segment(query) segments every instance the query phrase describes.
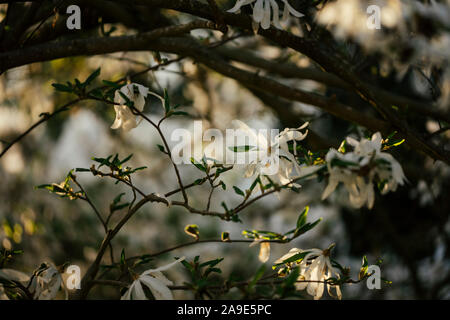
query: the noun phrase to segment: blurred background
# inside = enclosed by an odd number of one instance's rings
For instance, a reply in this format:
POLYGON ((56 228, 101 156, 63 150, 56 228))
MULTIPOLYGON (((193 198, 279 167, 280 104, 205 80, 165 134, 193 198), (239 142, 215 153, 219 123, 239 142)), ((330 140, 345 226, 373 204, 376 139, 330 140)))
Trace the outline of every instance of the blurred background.
MULTIPOLYGON (((272 244, 269 264, 292 248, 325 248, 335 241, 334 259, 351 268, 351 277, 357 278, 362 256, 367 255, 370 264, 381 258, 382 277, 392 281, 392 285, 383 285, 381 290, 368 290, 365 283, 343 286, 343 299, 450 299, 449 215, 450 209, 450 168, 443 163, 417 153, 404 144, 393 151, 395 157, 402 165, 409 183, 384 196, 377 194, 374 209, 353 209, 348 204, 348 193, 341 187, 326 201, 319 200, 326 183, 312 180, 303 184, 300 193, 284 191, 277 195, 269 196, 249 207, 241 215, 242 223, 224 222, 214 218, 192 215, 182 208, 147 203, 127 224, 113 242, 116 260, 124 247, 127 256, 156 252, 193 239, 182 231, 187 224, 198 224, 202 239, 219 239, 222 231, 229 231, 231 239, 243 239, 242 229, 261 229, 282 233, 291 230, 304 206, 310 205, 309 220, 324 218, 318 227, 288 244, 272 244)), ((89 101, 80 103, 37 128, 0 158, 0 248, 24 251, 7 266, 30 274, 43 261, 50 261, 58 265, 68 262, 79 265, 84 273, 93 260, 103 237, 103 230, 87 203, 60 198, 43 190, 34 189, 38 185, 63 181, 69 170, 78 167, 88 168, 93 164, 92 157, 103 157, 118 153, 121 159, 132 153, 131 167, 148 166, 134 176, 134 183, 147 193, 153 192, 163 194, 177 188, 175 176, 171 165, 157 147, 161 142, 154 129, 144 122, 128 133, 109 129, 115 118, 114 107, 99 102, 89 101)), ((312 106, 289 101, 291 113, 287 118, 276 111, 266 99, 236 82, 211 71, 189 59, 184 59, 156 71, 147 73, 132 80, 160 93, 166 87, 173 102, 181 104, 190 117, 172 117, 163 124, 163 130, 168 136, 176 128, 192 129, 194 120, 202 120, 204 128, 230 129, 232 119, 240 119, 253 128, 273 128, 298 127, 305 121, 310 121, 310 127, 331 145, 336 146, 348 135, 360 136, 367 131, 338 119, 312 106)), ((51 112, 71 99, 67 94, 56 92, 50 84, 85 78, 97 68, 101 68, 100 78, 113 81, 157 63, 150 52, 128 52, 92 57, 78 57, 33 64, 9 70, 0 76, 0 138, 2 147, 37 121, 42 113, 51 112)), ((185 256, 192 260, 197 254, 203 260, 225 257, 221 265, 224 278, 232 274, 246 281, 261 264, 258 260, 259 246, 250 247, 245 243, 208 243, 182 248, 154 259, 148 265, 154 267, 166 264, 176 256, 185 256)), ((111 201, 122 192, 126 192, 123 200, 132 201, 130 190, 105 178, 94 177, 89 173, 78 173, 77 177, 101 212, 106 215, 111 201)), ((309 59, 256 38, 249 37, 230 42, 229 47, 253 50, 261 57, 275 61, 286 60, 302 68, 314 66, 309 59)), ((392 76, 385 79, 384 85, 388 87, 395 82, 396 90, 424 100, 440 98, 427 96, 423 92, 423 83, 410 68, 399 77, 400 69, 391 65, 387 69, 392 76)), ((278 79, 284 83, 305 90, 352 101, 357 98, 342 90, 309 80, 293 79, 278 79)), ((239 203, 239 196, 229 189, 213 194, 212 210, 221 210, 220 203, 224 200, 230 208, 239 203)), ((224 183, 245 189, 253 180, 243 178, 243 170, 237 169, 223 174, 224 183)), ((193 207, 205 207, 209 188, 205 185, 188 190, 193 207)), ((113 287, 96 287, 89 297, 101 299, 120 298, 120 291, 113 287)), ((159 120, 164 114, 158 101, 150 96, 143 111, 152 119, 159 120)), ((183 182, 189 183, 202 176, 192 165, 180 165, 183 182)), ((187 280, 187 272, 180 266, 166 272, 168 276, 177 285, 187 280)), ((414 120, 430 133, 440 127, 435 121, 419 118, 414 120)), ((361 72, 373 66, 386 66, 386 60, 374 54, 370 65, 361 72)), ((175 298, 193 298, 188 292, 175 291, 175 298)), ((193 36, 217 38, 217 34, 197 32, 193 36)), ((126 34, 128 28, 119 25, 114 35, 126 34)), ((337 24, 336 33, 347 36, 344 26, 337 24)), ((237 298, 240 293, 232 290, 228 297, 237 298)), ((0 14, 4 14, 6 5, 0 5, 0 14)), ((125 212, 121 211, 114 217, 115 221, 125 212)), ((162 58, 176 58, 163 53, 162 58)), ((369 43, 368 37, 357 35, 369 43)))

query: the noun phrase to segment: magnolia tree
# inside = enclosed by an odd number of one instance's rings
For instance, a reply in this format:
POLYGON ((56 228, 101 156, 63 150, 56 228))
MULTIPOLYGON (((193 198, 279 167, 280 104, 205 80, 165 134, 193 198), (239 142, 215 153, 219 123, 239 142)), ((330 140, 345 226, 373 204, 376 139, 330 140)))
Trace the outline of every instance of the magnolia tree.
MULTIPOLYGON (((343 234, 319 248, 302 246, 302 239, 319 227, 322 220, 308 218, 309 209, 324 203, 340 203, 352 210, 376 211, 378 201, 400 189, 415 190, 416 176, 410 178, 408 172, 421 170, 431 158, 432 168, 441 168, 444 182, 450 160, 448 141, 450 71, 448 67, 450 6, 446 1, 267 0, 209 1, 186 0, 74 1, 34 1, 2 5, 0 70, 7 81, 12 68, 62 58, 97 55, 133 65, 118 77, 102 67, 89 72, 82 80, 70 78, 51 83, 62 104, 44 112, 24 131, 4 139, 0 156, 4 158, 40 127, 58 120, 64 113, 70 119, 73 109, 94 105, 103 116, 111 135, 120 142, 144 127, 160 142, 150 147, 159 151, 150 159, 133 160, 133 155, 113 148, 111 155, 93 154, 90 167, 76 166, 57 181, 37 185, 35 193, 46 191, 70 201, 72 207, 84 201, 90 208, 102 240, 97 242, 91 262, 82 268, 68 260, 59 266, 46 260, 29 273, 14 260, 29 253, 13 245, 15 229, 7 228, 0 260, 0 299, 83 299, 95 296, 93 288, 110 287, 122 299, 174 299, 174 291, 189 291, 196 300, 229 297, 275 299, 292 297, 320 299, 325 296, 342 300, 349 283, 371 288, 391 283, 380 274, 381 260, 370 261, 363 254, 356 270, 338 261, 335 254, 343 234), (177 208, 191 216, 219 220, 240 228, 247 211, 269 198, 283 205, 286 195, 294 199, 309 189, 321 190, 310 205, 297 208, 296 218, 287 230, 241 229, 241 238, 235 238, 225 226, 212 238, 196 223, 170 231, 192 237, 189 242, 132 255, 136 248, 122 245, 118 238, 127 233, 126 226, 146 208, 157 208, 163 212, 177 208), (202 107, 215 103, 210 94, 222 89, 212 86, 213 72, 235 80, 276 116, 282 126, 255 129, 237 113, 225 116, 216 110, 202 107), (204 243, 238 244, 253 252, 258 246, 260 266, 250 269, 248 278, 239 280, 225 276, 226 253, 208 260, 185 251, 204 243), (162 159, 173 171, 162 179, 173 179, 176 186, 172 191, 156 185, 149 190, 139 185, 139 176, 150 170, 155 159, 162 159), (171 65, 179 66, 184 85, 194 98, 189 103, 177 89, 162 87, 152 73, 171 65), (122 185, 125 191, 98 199, 82 182, 87 175, 108 183, 122 185), (103 56, 113 52, 149 51, 154 56, 149 64, 123 56, 103 56), (414 165, 404 171, 405 165, 393 155, 407 152, 414 165), (208 128, 198 136, 186 128, 207 123, 208 128), (282 245, 287 250, 281 256, 271 257, 271 248, 282 245), (240 200, 231 204, 219 198, 228 192, 240 200), (169 273, 187 273, 186 279, 179 283, 169 273), (184 126, 166 128, 175 119, 183 119, 184 126), (207 104, 201 101, 198 90, 206 92, 207 104), (340 121, 335 133, 326 128, 336 126, 331 121, 340 121), (163 255, 172 259, 168 264, 159 258, 163 255), (237 178, 230 182, 225 176, 233 175, 237 178), (184 72, 188 64, 195 72, 184 72), (213 125, 221 122, 219 130, 213 125)), ((448 282, 438 282, 437 295, 448 282)), ((165 238, 164 231, 153 229, 159 238, 165 238)), ((248 98, 241 105, 251 108, 252 101, 248 98)), ((245 263, 234 256, 233 264, 245 263)), ((444 218, 442 232, 448 235, 444 218)))

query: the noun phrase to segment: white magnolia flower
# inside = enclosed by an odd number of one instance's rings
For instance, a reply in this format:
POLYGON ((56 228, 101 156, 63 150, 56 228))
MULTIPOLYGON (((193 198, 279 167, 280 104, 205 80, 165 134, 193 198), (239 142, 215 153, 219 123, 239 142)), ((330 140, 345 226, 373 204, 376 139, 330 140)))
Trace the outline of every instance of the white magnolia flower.
POLYGON ((303 290, 306 288, 308 294, 312 295, 316 301, 321 298, 323 294, 325 285, 326 284, 329 295, 336 298, 341 299, 342 297, 341 291, 339 285, 333 285, 324 282, 334 276, 334 278, 339 279, 339 274, 331 264, 330 257, 329 257, 331 250, 335 245, 333 243, 329 248, 324 250, 316 249, 310 249, 308 254, 304 258, 300 264, 300 268, 301 272, 297 281, 305 281, 303 282, 297 282, 295 287, 299 290, 303 290), (333 293, 331 289, 335 289, 335 294, 333 293))
POLYGON ((271 15, 272 17, 272 22, 275 27, 279 29, 283 28, 280 23, 285 24, 289 18, 289 13, 296 17, 301 17, 305 15, 297 11, 289 4, 287 0, 281 0, 284 4, 284 8, 282 17, 280 22, 279 12, 279 6, 275 0, 237 0, 237 1, 234 7, 228 10, 228 12, 233 13, 238 12, 241 7, 256 2, 253 7, 253 13, 252 17, 255 23, 259 24, 261 28, 266 29, 270 28, 271 22, 271 15))
POLYGON ((291 129, 287 128, 272 139, 269 139, 259 132, 258 134, 244 123, 238 120, 234 120, 233 123, 245 136, 250 138, 250 143, 254 148, 248 151, 249 156, 251 156, 250 162, 246 167, 245 177, 250 177, 256 174, 276 179, 282 184, 289 183, 292 179, 291 175, 294 167, 298 175, 300 172, 300 168, 294 156, 288 151, 288 141, 294 141, 294 151, 296 148, 296 141, 302 140, 306 137, 307 131, 301 134, 300 130, 305 129, 309 123, 307 123, 296 129, 291 129))
POLYGON ((305 254, 299 264, 298 261, 289 263, 289 267, 299 267, 300 272, 295 285, 297 290, 302 290, 306 289, 308 293, 313 296, 315 300, 320 299, 322 296, 324 291, 325 285, 330 296, 340 299, 343 297, 342 296, 339 285, 333 285, 327 282, 331 278, 339 279, 339 274, 335 268, 331 264, 330 253, 335 244, 331 244, 328 249, 323 250, 317 249, 312 249, 304 250, 297 248, 293 248, 286 254, 275 261, 275 264, 280 264, 294 256, 301 253, 305 254), (331 292, 333 288, 335 292, 331 292))
POLYGON ((400 164, 389 154, 381 151, 382 141, 381 133, 377 132, 369 139, 362 139, 358 141, 350 137, 346 139, 349 145, 353 146, 355 150, 344 154, 333 149, 330 149, 326 156, 326 158, 329 174, 329 182, 322 195, 322 200, 326 199, 336 188, 341 181, 349 193, 350 204, 356 208, 360 208, 366 204, 370 210, 373 206, 375 198, 374 185, 374 180, 383 183, 381 193, 385 194, 390 191, 396 191, 398 184, 402 185, 406 179, 400 164), (333 161, 336 159, 346 164, 345 166, 333 165, 333 161))
POLYGON ((172 293, 168 287, 169 285, 173 285, 173 282, 168 279, 164 276, 162 272, 172 267, 176 264, 184 260, 186 258, 183 257, 167 265, 160 267, 156 269, 150 269, 142 273, 130 286, 126 292, 122 297, 121 300, 147 300, 147 298, 142 287, 144 285, 149 288, 153 295, 156 300, 173 300, 173 296, 172 293))
MULTIPOLYGON (((63 287, 63 283, 62 278, 60 272, 56 268, 56 267, 49 263, 43 263, 39 269, 35 271, 31 279, 31 282, 29 287, 29 291, 33 294, 33 298, 39 300, 51 300, 55 298, 60 288, 63 287)), ((67 290, 66 292, 66 298, 67 296, 67 290)))
POLYGON ((125 105, 126 99, 119 93, 121 93, 134 103, 134 107, 141 111, 142 111, 145 104, 145 99, 149 93, 149 89, 146 87, 139 84, 134 83, 130 83, 122 87, 118 90, 116 90, 115 95, 114 102, 119 104, 114 105, 116 116, 115 120, 111 127, 112 129, 116 129, 121 128, 125 131, 128 131, 138 126, 138 122, 136 116, 132 112, 129 107, 125 105))
POLYGON ((299 264, 300 270, 300 274, 297 281, 304 281, 302 282, 296 282, 296 290, 302 290, 306 289, 308 294, 314 297, 314 301, 321 298, 323 294, 325 286, 327 286, 327 290, 330 296, 340 299, 342 298, 341 291, 339 285, 333 285, 325 281, 333 277, 339 280, 339 274, 335 268, 331 265, 330 254, 331 250, 336 244, 332 244, 326 250, 314 249, 304 250, 309 252, 299 264), (331 289, 336 289, 334 294, 331 289))

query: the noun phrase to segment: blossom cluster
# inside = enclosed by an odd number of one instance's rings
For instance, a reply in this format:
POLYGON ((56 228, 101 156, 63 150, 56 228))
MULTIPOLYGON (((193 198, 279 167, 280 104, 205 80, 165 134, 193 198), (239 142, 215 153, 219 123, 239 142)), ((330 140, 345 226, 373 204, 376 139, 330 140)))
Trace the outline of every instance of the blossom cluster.
POLYGON ((326 155, 326 159, 329 175, 329 182, 322 195, 322 200, 326 199, 336 188, 339 183, 343 183, 349 194, 349 200, 351 205, 359 209, 366 204, 369 209, 373 207, 375 198, 374 185, 376 182, 380 187, 381 194, 385 194, 391 191, 395 191, 399 185, 403 185, 406 179, 401 166, 398 162, 391 154, 381 151, 383 140, 379 132, 372 135, 371 139, 362 139, 359 141, 347 136, 346 142, 355 149, 351 152, 343 153, 331 148, 326 155))
POLYGON ((439 1, 433 0, 425 1, 379 0, 337 0, 326 4, 316 15, 317 21, 324 26, 330 29, 337 38, 354 40, 368 52, 373 53, 382 53, 381 68, 381 73, 387 75, 391 70, 395 69, 399 82, 411 71, 412 75, 410 81, 413 89, 417 94, 429 99, 432 98, 429 78, 434 68, 442 69, 442 77, 440 81, 441 93, 437 102, 438 106, 447 111, 450 105, 450 71, 449 67, 450 45, 450 0, 439 1), (375 11, 367 10, 375 7, 375 11), (378 23, 373 23, 376 19, 378 23))
POLYGON ((261 26, 262 29, 269 29, 272 22, 275 27, 279 29, 283 29, 283 25, 287 25, 291 14, 292 15, 298 18, 304 16, 304 15, 296 10, 291 6, 287 0, 282 0, 284 7, 282 16, 280 21, 279 10, 279 6, 276 0, 238 0, 233 8, 229 9, 228 12, 232 13, 236 13, 240 11, 241 7, 255 3, 253 6, 253 12, 252 16, 253 22, 256 26, 261 26))
POLYGON ((323 250, 315 248, 313 249, 304 250, 297 248, 293 248, 286 254, 274 262, 276 266, 278 264, 283 264, 286 260, 291 259, 295 256, 303 254, 305 256, 287 264, 289 268, 299 267, 299 275, 295 284, 296 290, 306 290, 308 294, 314 297, 314 301, 320 299, 323 295, 326 286, 329 295, 334 298, 341 299, 342 295, 339 285, 332 282, 334 277, 337 281, 340 277, 339 272, 332 264, 330 257, 331 250, 334 248, 335 244, 331 244, 327 249, 323 250))
MULTIPOLYGON (((0 269, 0 279, 4 279, 10 281, 14 281, 22 284, 29 292, 35 300, 53 300, 57 295, 60 289, 64 289, 66 296, 66 300, 68 297, 68 293, 64 285, 60 271, 52 263, 45 262, 35 271, 33 273, 31 277, 24 273, 13 269, 0 269)), ((6 295, 4 287, 0 283, 0 300, 9 300, 8 296, 6 295)))

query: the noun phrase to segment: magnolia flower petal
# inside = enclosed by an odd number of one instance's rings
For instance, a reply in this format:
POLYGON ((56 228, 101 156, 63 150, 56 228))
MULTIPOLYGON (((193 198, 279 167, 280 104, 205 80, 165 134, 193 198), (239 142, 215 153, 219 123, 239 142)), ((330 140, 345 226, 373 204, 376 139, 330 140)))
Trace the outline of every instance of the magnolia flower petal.
POLYGON ((149 88, 146 87, 142 85, 138 84, 134 84, 134 86, 137 86, 138 90, 140 95, 144 97, 148 97, 147 96, 149 92, 149 88))
POLYGON ((281 23, 285 25, 286 24, 287 24, 289 17, 289 11, 288 6, 284 5, 283 14, 281 19, 281 23))
POLYGON ((184 255, 183 257, 182 257, 178 259, 173 262, 158 268, 154 269, 150 269, 142 273, 142 275, 146 275, 159 271, 164 271, 169 269, 185 259, 184 255))
POLYGON ((234 13, 240 10, 241 7, 246 5, 250 4, 256 0, 238 0, 235 4, 231 9, 227 10, 227 12, 232 13, 234 13))
POLYGON ((135 281, 135 284, 133 288, 132 295, 132 299, 135 300, 148 300, 142 287, 141 283, 141 279, 139 277, 139 279, 135 281))
POLYGON ((246 166, 246 169, 244 174, 245 178, 248 178, 254 175, 255 171, 255 170, 257 167, 257 165, 255 164, 250 164, 246 166))
POLYGON ((359 141, 358 141, 355 139, 351 137, 347 137, 346 140, 348 144, 354 147, 357 147, 359 145, 359 141))
POLYGON ((158 279, 152 277, 148 275, 144 275, 140 277, 140 281, 141 281, 149 288, 153 295, 156 300, 173 300, 173 296, 172 293, 168 287, 162 282, 158 279))
POLYGON ((329 178, 329 182, 327 186, 324 190, 322 194, 322 195, 321 199, 324 200, 334 191, 339 183, 339 181, 334 179, 335 178, 331 177, 329 178))
POLYGON ((155 278, 159 280, 164 284, 168 286, 171 285, 173 285, 173 282, 166 277, 162 272, 158 271, 151 273, 150 275, 155 278))
POLYGON ((375 195, 373 185, 374 184, 370 183, 367 188, 367 205, 368 209, 372 209, 374 204, 375 199, 375 195))
POLYGON ((279 7, 275 0, 270 0, 271 8, 272 6, 273 22, 274 26, 279 29, 282 29, 282 26, 280 25, 279 18, 279 7))
POLYGON ((24 273, 13 269, 3 268, 4 269, 0 269, 0 278, 8 280, 16 281, 21 282, 28 282, 30 278, 27 274, 24 273))
POLYGON ((318 300, 323 296, 324 288, 325 284, 322 282, 318 283, 317 282, 316 290, 314 298, 314 300, 318 300))
POLYGON ((307 122, 304 123, 304 124, 297 128, 297 130, 301 130, 306 128, 309 124, 308 120, 307 122))
POLYGON ((270 243, 268 242, 262 242, 260 246, 260 250, 259 255, 258 257, 261 262, 264 263, 268 261, 270 256, 270 243))
POLYGON ((287 0, 282 0, 285 5, 285 9, 286 7, 291 15, 292 14, 294 16, 299 18, 300 17, 304 16, 305 15, 297 11, 289 4, 287 0))
POLYGON ((128 119, 122 123, 122 129, 126 132, 130 131, 130 130, 135 128, 137 127, 137 123, 135 119, 128 119))
POLYGON ((264 14, 263 6, 264 4, 264 0, 257 0, 254 6, 253 11, 253 19, 254 21, 259 23, 263 20, 264 14))
POLYGON ((263 18, 261 21, 261 28, 265 29, 269 29, 270 28, 271 18, 270 4, 269 0, 264 0, 264 11, 263 18))
POLYGON ((144 111, 143 110, 145 104, 145 100, 144 96, 140 95, 139 95, 135 98, 134 102, 134 106, 140 111, 144 111))
POLYGON ((125 293, 121 298, 121 300, 131 300, 131 293, 133 289, 134 291, 134 288, 135 282, 133 282, 125 293))

